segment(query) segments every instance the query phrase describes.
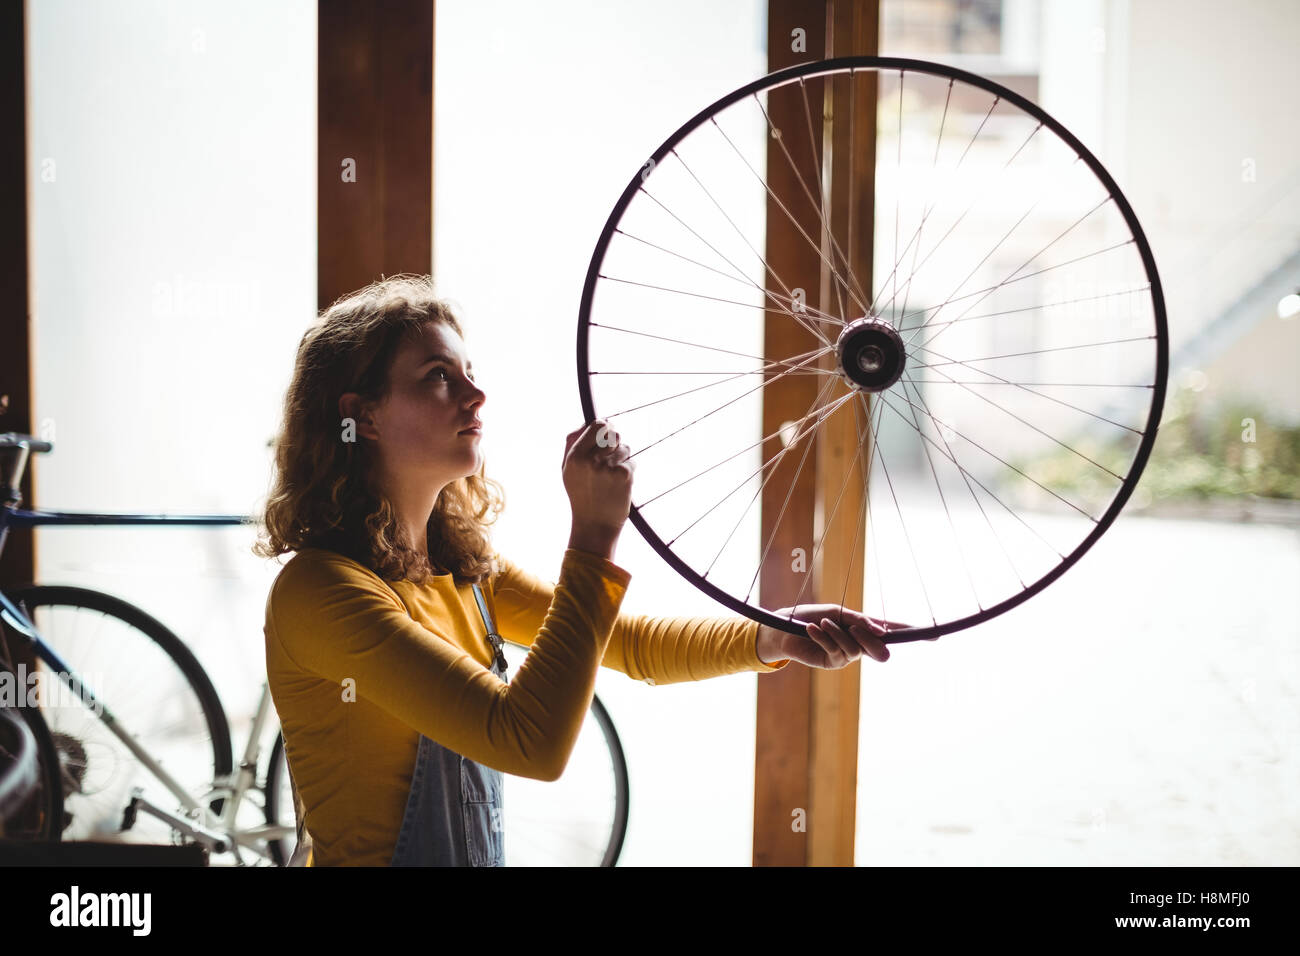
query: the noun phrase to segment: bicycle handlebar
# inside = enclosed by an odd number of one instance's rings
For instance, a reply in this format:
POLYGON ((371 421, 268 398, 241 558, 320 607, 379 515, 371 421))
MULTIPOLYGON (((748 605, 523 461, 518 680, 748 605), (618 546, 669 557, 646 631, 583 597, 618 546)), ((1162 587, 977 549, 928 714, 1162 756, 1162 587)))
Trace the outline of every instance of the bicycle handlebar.
POLYGON ((0 448, 24 447, 33 452, 47 453, 53 450, 52 442, 42 440, 34 436, 21 433, 9 432, 0 434, 0 448))

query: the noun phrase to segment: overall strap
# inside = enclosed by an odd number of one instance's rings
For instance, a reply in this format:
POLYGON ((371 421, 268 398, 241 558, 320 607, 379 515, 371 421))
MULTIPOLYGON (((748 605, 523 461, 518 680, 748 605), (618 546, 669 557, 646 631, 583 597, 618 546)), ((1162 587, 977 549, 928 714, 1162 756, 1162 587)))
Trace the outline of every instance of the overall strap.
POLYGON ((480 587, 476 582, 472 586, 476 602, 485 625, 488 639, 494 650, 496 667, 499 667, 501 679, 507 682, 507 664, 503 652, 504 641, 502 637, 497 633, 488 608, 480 587))

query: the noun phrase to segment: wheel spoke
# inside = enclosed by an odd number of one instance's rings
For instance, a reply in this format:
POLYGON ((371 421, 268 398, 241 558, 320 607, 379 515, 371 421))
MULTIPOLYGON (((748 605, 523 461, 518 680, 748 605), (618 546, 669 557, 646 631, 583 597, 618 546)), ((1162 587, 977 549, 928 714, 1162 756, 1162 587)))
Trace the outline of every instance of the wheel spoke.
MULTIPOLYGON (((936 431, 944 445, 943 454, 957 467, 965 485, 998 546, 1007 561, 1008 565, 1022 587, 1026 586, 1022 576, 1012 560, 1010 555, 988 516, 981 501, 972 488, 970 475, 957 463, 955 454, 942 429, 936 427, 936 431)), ((920 408, 934 427, 934 422, 925 399, 923 390, 915 387, 917 383, 912 379, 913 390, 920 404, 920 408)), ((925 438, 918 421, 915 426, 919 436, 925 438)), ((912 408, 914 420, 915 418, 916 408, 912 408)))
POLYGON ((787 366, 787 370, 793 373, 801 371, 799 363, 780 360, 769 360, 762 357, 684 340, 600 323, 590 322, 591 326, 609 329, 635 335, 656 339, 690 347, 734 355, 764 363, 771 362, 787 366))
MULTIPOLYGON (((757 441, 710 466, 649 499, 645 500, 641 504, 637 505, 638 509, 643 509, 650 504, 694 480, 714 470, 723 464, 734 459, 740 455, 766 442, 779 437, 784 427, 757 441)), ((796 425, 800 424, 809 417, 817 416, 816 420, 811 423, 796 436, 791 440, 790 445, 794 444, 805 435, 813 431, 818 423, 844 403, 845 398, 843 397, 832 404, 823 408, 819 408, 813 413, 796 423, 796 425)), ((829 379, 823 387, 823 392, 832 384, 833 380, 829 379)), ((676 540, 684 531, 677 535, 671 540, 676 540)), ((684 530, 689 530, 689 526, 684 530)), ((758 474, 757 470, 754 474, 758 474)), ((743 483, 739 487, 743 487, 743 483)))
MULTIPOLYGON (((942 143, 944 127, 946 123, 953 85, 953 81, 949 80, 935 148, 935 151, 931 166, 931 178, 932 182, 937 171, 938 160, 942 143)), ((921 233, 928 214, 927 210, 922 216, 915 233, 916 243, 913 249, 913 256, 911 268, 911 275, 915 275, 917 268, 917 260, 921 243, 921 233)), ((901 313, 906 314, 911 283, 910 278, 905 284, 901 313)), ((897 264, 894 271, 897 272, 897 264)))
MULTIPOLYGON (((998 379, 999 383, 1016 385, 1026 392, 1040 396, 1063 406, 1090 416, 1098 420, 1103 421, 1140 436, 1143 432, 1077 406, 1018 383, 1011 382, 987 370, 970 367, 964 362, 958 362, 949 359, 935 365, 927 365, 922 367, 933 369, 954 383, 957 381, 938 369, 936 365, 949 364, 958 364, 974 372, 987 375, 998 379)), ((1123 477, 1118 475, 1096 462, 1078 452, 1070 446, 1022 419, 1018 419, 1023 423, 1066 449, 1078 454, 1086 460, 1109 473, 1118 480, 1123 481, 1123 477)), ((1018 417, 1001 405, 963 385, 964 389, 984 401, 1014 417, 1018 417)), ((925 347, 924 351, 933 351, 925 347)))
MULTIPOLYGON (((1007 240, 1043 201, 1051 191, 1053 184, 1049 184, 1026 210, 953 289, 947 298, 950 302, 953 297, 968 281, 975 276, 984 264, 1007 240)), ((1094 211, 1111 198, 1107 196, 1104 200, 1082 217, 1010 274, 1007 278, 1011 278, 1017 272, 1070 231, 1094 211)), ((909 345, 929 322, 922 325, 912 332, 907 341, 909 345)), ((967 308, 967 312, 976 306, 982 299, 978 299, 967 308)), ((991 295, 999 287, 995 287, 986 294, 991 295)), ((938 315, 937 310, 930 318, 931 320, 938 315)))
MULTIPOLYGON (((1007 505, 974 476, 956 461, 955 457, 949 457, 954 465, 967 477, 976 484, 1003 507, 1007 512, 1019 521, 1059 558, 1065 557, 1050 541, 1026 522, 1014 509, 1007 505)), ((897 414, 900 419, 910 426, 913 424, 889 401, 888 397, 884 397, 884 402, 897 414)), ((937 444, 931 439, 918 429, 921 438, 937 448, 937 444)), ((924 413, 936 424, 943 427, 944 423, 928 412, 924 413)), ((908 401, 904 395, 903 400, 908 401)))
MULTIPOLYGON (((789 221, 823 262, 837 282, 841 283, 849 294, 857 303, 859 307, 865 309, 865 305, 854 293, 846 280, 822 251, 821 246, 810 237, 786 205, 757 173, 715 120, 714 125, 746 166, 763 185, 768 195, 777 205, 789 221)), ((776 132, 776 140, 781 141, 780 132, 772 125, 767 113, 759 102, 759 106, 770 129, 776 132)), ((781 147, 796 176, 800 176, 782 141, 781 147)))
MULTIPOLYGON (((1028 258, 1018 267, 1009 274, 1003 281, 993 288, 983 297, 970 304, 966 310, 968 312, 999 288, 1005 284, 1024 268, 1053 246, 1057 242, 1075 229, 1079 225, 1091 216, 1095 212, 1107 203, 1111 201, 1111 198, 1108 194, 1106 197, 1076 220, 1044 246, 1028 258)), ((944 331, 942 328, 928 338, 923 344, 927 344, 944 331)), ((909 338, 909 342, 913 340, 919 333, 919 327, 909 338)), ((1044 197, 1040 196, 1031 209, 1025 213, 1026 216, 1044 197)), ((1000 240, 998 245, 1000 246, 1002 241, 1005 241, 1005 236, 1000 240)), ((958 316, 959 320, 963 316, 958 316)), ((1019 226, 1019 220, 1016 225, 1019 226)), ((981 266, 984 260, 981 260, 981 266)), ((1013 225, 1013 230, 1016 228, 1013 225)), ((1011 234, 1008 231, 1008 236, 1011 234)), ((954 292, 959 290, 954 289, 954 292)), ((1022 217, 1022 222, 1024 217, 1022 217)))
MULTIPOLYGON (((678 161, 727 221, 745 244, 754 254, 762 264, 766 273, 771 275, 781 286, 789 300, 793 300, 792 290, 771 267, 765 258, 749 241, 745 234, 721 206, 713 195, 698 178, 674 148, 671 153, 678 161)), ((813 326, 804 326, 816 335, 821 336, 821 330, 813 326)), ((796 313, 792 310, 783 309, 787 315, 794 317, 796 313)), ((764 288, 752 283, 756 289, 768 294, 764 288)))
MULTIPOLYGON (((615 229, 616 233, 714 273, 729 280, 739 282, 752 288, 756 287, 754 283, 747 279, 741 278, 671 250, 621 229, 615 229)), ((782 296, 769 290, 763 290, 767 296, 781 304, 782 308, 778 310, 763 306, 749 303, 735 302, 734 304, 770 311, 786 312, 794 306, 795 300, 790 296, 782 296)), ((820 319, 838 326, 842 325, 842 320, 807 306, 801 306, 801 309, 820 319)), ((665 291, 681 291, 666 288, 665 291)))
POLYGON ((899 322, 904 322, 908 318, 936 310, 954 302, 981 295, 1000 289, 1008 285, 1038 276, 1080 262, 1088 260, 1131 244, 1135 240, 1129 239, 1087 254, 1014 278, 1009 278, 995 285, 952 298, 916 313, 909 314, 901 317, 899 322))
MULTIPOLYGON (((772 361, 759 370, 750 370, 734 373, 693 373, 697 374, 724 374, 728 377, 629 408, 606 414, 605 418, 610 419, 659 404, 752 374, 763 374, 784 364, 784 362, 772 361)), ((789 374, 815 374, 829 375, 830 373, 818 370, 791 368, 789 374)), ((804 355, 815 359, 826 351, 822 349, 804 355)))
MULTIPOLYGON (((991 190, 993 183, 989 182, 986 190, 982 190, 976 200, 969 205, 958 217, 925 256, 905 281, 904 288, 908 287, 917 273, 943 244, 957 227, 991 190)), ((1000 179, 1006 170, 1042 127, 1040 123, 999 169, 994 179, 1000 179)), ((892 304, 893 297, 885 305, 892 304)))
MULTIPOLYGON (((698 418, 677 429, 665 436, 639 448, 628 456, 629 459, 637 456, 654 447, 686 429, 699 424, 716 413, 754 392, 766 387, 789 374, 793 369, 787 369, 773 377, 705 413, 698 418)), ((820 352, 811 359, 806 359, 802 365, 809 361, 815 361, 820 352)))
MULTIPOLYGON (((956 173, 980 134, 1000 99, 995 97, 959 159, 951 174, 950 182, 954 181, 956 173)), ((873 314, 878 314, 879 297, 895 278, 903 259, 897 258, 890 273, 886 276, 873 300, 869 311, 873 314)), ((933 211, 938 200, 934 199, 926 209, 917 227, 903 251, 904 257, 914 241, 917 243, 917 248, 919 252, 919 241, 922 229, 933 211)), ((915 262, 915 251, 913 257, 912 275, 916 274, 918 267, 915 262)), ((910 275, 908 280, 904 282, 904 290, 910 285, 910 275)), ((936 157, 938 150, 938 146, 936 146, 936 157)))
POLYGON ((925 323, 932 329, 949 326, 960 322, 997 317, 1027 312, 1036 312, 1063 305, 1074 305, 1085 302, 1094 301, 1142 292, 1149 290, 1150 286, 1144 286, 1139 288, 1076 298, 1037 305, 1003 310, 995 312, 978 314, 973 316, 963 316, 958 318, 937 323, 925 323))
MULTIPOLYGON (((815 422, 808 428, 801 431, 787 442, 783 448, 735 488, 727 497, 739 490, 747 484, 750 478, 766 469, 769 473, 762 481, 739 518, 710 563, 703 572, 703 577, 707 579, 708 575, 735 533, 742 523, 745 516, 753 505, 776 472, 780 462, 788 451, 802 440, 805 435, 812 433, 817 423, 815 422), (769 470, 768 464, 772 466, 769 470)), ((826 392, 832 385, 832 380, 827 379, 813 402, 814 407, 823 400, 826 392)), ((678 539, 710 513, 707 511, 701 515, 689 526, 675 536, 669 543, 678 539)), ((784 428, 763 439, 767 441, 780 436, 784 428)), ((801 421, 805 421, 814 413, 812 407, 801 421)), ((813 443, 809 442, 806 447, 811 448, 813 443)), ((718 504, 727 499, 723 498, 718 504)))
MULTIPOLYGON (((790 502, 808 456, 814 444, 809 441, 806 445, 795 473, 790 482, 785 498, 773 524, 773 531, 764 547, 758 563, 745 594, 745 601, 749 601, 762 569, 766 565, 767 557, 780 529, 781 521, 790 502)), ((818 397, 818 401, 830 385, 830 379, 818 397)))
MULTIPOLYGON (((1031 482, 1044 491, 1056 498, 1093 522, 1097 520, 1084 509, 1058 494, 1004 459, 989 450, 969 436, 957 430, 950 424, 927 412, 928 417, 936 424, 950 431, 981 450, 1005 466, 1031 482)), ((899 395, 903 400, 911 404, 910 400, 904 395, 899 395)), ((1082 457, 1086 457, 1073 449, 1069 449, 1082 457)), ((1110 472, 1105 467, 1097 464, 1097 467, 1110 472)))
MULTIPOLYGON (((855 466, 847 469, 830 514, 823 523, 823 533, 814 548, 811 565, 816 568, 816 559, 821 547, 829 533, 836 512, 856 466, 860 469, 863 443, 871 432, 871 428, 861 428, 860 426, 855 428, 858 440, 854 456, 855 466)), ((801 599, 812 577, 805 574, 804 582, 793 603, 790 614, 790 620, 801 603, 801 599)), ((855 422, 860 422, 857 411, 857 401, 853 403, 855 422)), ((860 393, 850 392, 847 398, 852 399, 860 399, 860 393)), ((865 500, 867 479, 864 473, 863 482, 865 500)), ((872 456, 874 457, 875 447, 873 442, 872 456)))
MULTIPOLYGON (((922 442, 922 447, 941 503, 953 537, 954 549, 961 559, 962 565, 973 596, 979 610, 983 610, 966 558, 956 531, 956 527, 939 479, 930 450, 922 442)), ((920 423, 916 416, 916 406, 909 403, 909 411, 918 432, 920 432, 920 423)), ((907 394, 908 381, 904 378, 903 387, 903 395, 907 394)))
MULTIPOLYGON (((640 191, 663 209, 670 216, 715 253, 720 258, 735 270, 738 277, 745 278, 745 272, 714 246, 705 239, 693 228, 669 209, 648 191, 642 187, 640 191)), ((824 342, 828 342, 819 328, 808 324, 792 311, 781 308, 782 313, 793 319, 824 342)), ((746 280, 757 290, 766 293, 762 287, 750 280, 746 280)), ((700 298, 713 298, 701 294, 700 298)), ((664 290, 680 292, 682 290, 664 290)))

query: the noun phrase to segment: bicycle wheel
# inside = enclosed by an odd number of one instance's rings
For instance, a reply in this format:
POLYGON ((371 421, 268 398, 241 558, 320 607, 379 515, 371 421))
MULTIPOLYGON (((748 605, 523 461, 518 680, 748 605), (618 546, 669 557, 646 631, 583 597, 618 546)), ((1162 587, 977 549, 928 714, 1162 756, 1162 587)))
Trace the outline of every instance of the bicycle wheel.
MULTIPOLYGON (((63 805, 56 749, 39 708, 20 706, 0 709, 0 716, 22 721, 30 732, 37 764, 31 793, 15 806, 0 800, 0 835, 7 841, 59 842, 63 817, 63 805)), ((14 768, 22 754, 22 749, 0 739, 0 776, 14 768)), ((0 860, 5 855, 0 849, 0 860)))
MULTIPOLYGON (((296 827, 296 815, 294 807, 292 787, 285 752, 283 733, 278 732, 271 750, 264 790, 266 823, 273 826, 296 827)), ((267 844, 273 862, 278 866, 285 866, 291 858, 297 846, 296 835, 269 840, 267 844)))
MULTIPOLYGON (((547 782, 509 775, 509 794, 504 802, 507 866, 614 866, 621 852, 628 820, 629 790, 626 763, 620 741, 610 716, 598 697, 593 697, 591 710, 568 766, 559 781, 547 782)), ((293 827, 296 821, 282 732, 272 747, 265 787, 266 823, 293 827)), ((296 848, 296 836, 268 842, 271 855, 277 865, 285 865, 296 848)), ((512 671, 523 660, 525 650, 507 642, 504 649, 512 671)))
MULTIPOLYGON (((36 765, 31 794, 16 807, 9 801, 0 801, 0 832, 9 840, 40 842, 59 842, 63 818, 62 788, 57 755, 49 729, 38 706, 29 706, 26 674, 20 676, 14 669, 10 636, 4 625, 0 623, 0 677, 11 684, 15 697, 12 707, 4 707, 3 712, 21 721, 30 733, 36 765)), ((17 772, 24 757, 22 742, 15 737, 7 745, 0 741, 0 774, 17 772)))
POLYGON ((131 810, 137 790, 150 804, 194 821, 202 816, 178 797, 109 728, 106 718, 112 718, 198 806, 219 815, 224 801, 212 795, 215 781, 232 773, 232 754, 228 722, 214 687, 188 647, 162 623, 136 607, 110 595, 78 587, 29 585, 9 591, 10 597, 23 607, 43 640, 95 696, 102 708, 102 714, 66 686, 46 660, 39 663, 41 708, 57 752, 64 800, 63 840, 166 844, 177 841, 177 831, 167 822, 143 810, 131 810))
POLYGON ((865 614, 910 625, 887 636, 893 642, 932 638, 978 624, 1021 603, 1064 574, 1108 528, 1133 493, 1154 442, 1164 400, 1168 355, 1165 306, 1153 255, 1131 206, 1100 162, 1077 138, 1027 97, 982 77, 943 65, 901 58, 843 57, 779 70, 721 98, 684 124, 631 177, 600 234, 583 288, 577 342, 580 397, 587 420, 606 419, 639 460, 630 520, 662 558, 705 593, 741 614, 791 633, 807 633, 804 623, 763 609, 754 594, 760 580, 797 595, 792 604, 851 602, 865 614), (787 512, 800 481, 820 490, 812 519, 787 512), (796 250, 806 263, 798 277, 777 275, 771 250, 796 250), (825 567, 827 537, 838 538, 834 576, 825 567), (860 222, 876 224, 869 258, 860 222), (851 538, 847 570, 838 555, 851 538))
MULTIPOLYGON (((506 774, 504 809, 506 859, 509 866, 615 866, 624 841, 628 819, 630 790, 625 756, 613 722, 599 698, 595 697, 562 777, 552 782, 506 774)), ((504 648, 510 673, 517 673, 529 649, 506 641, 504 648)))

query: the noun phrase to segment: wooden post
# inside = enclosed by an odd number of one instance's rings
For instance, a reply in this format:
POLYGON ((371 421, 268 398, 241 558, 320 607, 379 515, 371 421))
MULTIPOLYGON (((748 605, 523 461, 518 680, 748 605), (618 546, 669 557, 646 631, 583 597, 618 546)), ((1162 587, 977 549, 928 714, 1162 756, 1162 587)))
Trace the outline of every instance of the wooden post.
POLYGON ((433 261, 433 96, 434 0, 387 0, 381 5, 362 0, 319 0, 318 81, 318 301, 321 308, 382 276, 406 272, 430 274, 433 261))
MULTIPOLYGON (((5 303, 0 322, 0 432, 34 433, 32 414, 32 393, 28 231, 27 120, 26 116, 25 3, 19 2, 0 5, 0 129, 7 131, 0 139, 0 286, 0 300, 5 303)), ((33 580, 35 565, 34 534, 23 532, 9 535, 0 560, 0 583, 15 585, 33 580)), ((37 456, 30 457, 20 489, 26 507, 34 506, 33 479, 37 456)))
MULTIPOLYGON (((800 866, 808 862, 809 836, 806 825, 811 806, 811 738, 813 687, 810 669, 795 665, 758 680, 753 849, 753 865, 800 866)), ((804 581, 791 567, 794 550, 802 548, 810 561, 813 548, 814 474, 807 467, 800 473, 778 527, 773 527, 798 468, 788 455, 761 493, 761 541, 766 542, 775 530, 779 531, 760 576, 759 604, 769 608, 792 605, 804 581)), ((769 72, 819 58, 825 46, 826 0, 768 0, 769 72)), ((819 256, 770 197, 767 204, 766 261, 791 289, 802 288, 812 302, 820 280, 819 256)), ((800 196, 799 176, 807 183, 817 182, 822 162, 819 137, 816 156, 804 135, 784 137, 798 173, 790 166, 776 138, 768 137, 767 180, 777 197, 800 196)), ((805 415, 817 393, 815 376, 789 375, 764 389, 762 435, 772 434, 785 423, 805 415)), ((816 338, 784 314, 772 309, 765 318, 765 359, 801 354, 817 344, 816 338)), ((768 102, 769 118, 778 130, 800 130, 805 122, 802 100, 783 95, 768 102)), ((815 212, 807 203, 785 202, 805 232, 814 237, 821 231, 815 212)), ((763 461, 781 450, 775 441, 762 446, 763 461)), ((812 104, 820 103, 821 81, 808 88, 812 104)), ((768 289, 776 295, 784 294, 769 272, 768 289)), ((821 119, 813 112, 815 127, 821 119)))
MULTIPOLYGON (((793 667, 759 680, 756 747, 754 865, 853 865, 860 664, 835 671, 793 667)), ((788 286, 804 288, 808 302, 830 315, 855 318, 862 310, 849 301, 841 307, 829 261, 843 274, 845 265, 823 229, 817 209, 807 202, 799 178, 816 190, 825 182, 829 227, 860 285, 870 290, 874 192, 875 84, 861 77, 854 92, 847 79, 805 81, 814 123, 814 144, 796 134, 769 141, 767 167, 771 188, 809 236, 822 236, 821 250, 813 248, 774 201, 768 202, 767 262, 788 286)), ((763 540, 767 540, 784 503, 778 535, 761 575, 760 603, 766 607, 819 603, 861 605, 865 533, 860 520, 867 442, 858 455, 858 428, 866 426, 861 403, 855 416, 852 402, 821 424, 816 447, 816 475, 806 468, 784 505, 797 466, 784 460, 762 494, 763 540), (796 549, 803 549, 808 570, 793 571, 796 549), (815 575, 806 590, 803 574, 815 575)), ((877 0, 769 0, 769 71, 827 56, 876 53, 877 0)), ((764 390, 763 435, 806 414, 822 383, 818 376, 788 376, 764 390)), ((765 322, 765 358, 783 358, 817 347, 817 339, 786 315, 773 309, 765 322)), ((771 123, 780 130, 804 130, 808 120, 800 91, 769 99, 771 123)), ((780 450, 773 442, 763 449, 765 459, 780 450)), ((769 273, 769 290, 784 293, 769 273)), ((837 384, 825 402, 845 393, 837 384)))
MULTIPOLYGON (((431 274, 433 267, 433 142, 435 19, 435 0, 387 0, 382 5, 363 0, 318 0, 318 305, 321 309, 380 278, 402 273, 431 274)), ((300 842, 311 843, 303 826, 304 806, 291 779, 300 842)))
MULTIPOLYGON (((827 210, 831 235, 836 236, 836 245, 824 239, 820 310, 848 321, 863 316, 872 291, 872 233, 874 228, 876 76, 870 73, 825 84, 825 181, 829 184, 827 210), (841 277, 849 270, 855 281, 846 285, 833 277, 827 262, 834 262, 841 277)), ((816 527, 817 540, 823 541, 815 568, 816 602, 862 608, 865 547, 865 500, 871 437, 860 442, 871 404, 855 399, 830 416, 822 426, 818 448, 818 513, 824 526, 816 527)), ((840 671, 812 671, 813 705, 811 734, 812 770, 809 864, 850 866, 854 863, 861 662, 855 662, 840 671)), ((878 3, 874 0, 833 0, 828 4, 827 57, 877 53, 878 3)), ((830 400, 848 393, 847 385, 837 381, 830 400)))

